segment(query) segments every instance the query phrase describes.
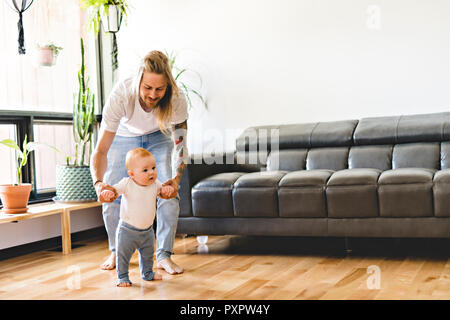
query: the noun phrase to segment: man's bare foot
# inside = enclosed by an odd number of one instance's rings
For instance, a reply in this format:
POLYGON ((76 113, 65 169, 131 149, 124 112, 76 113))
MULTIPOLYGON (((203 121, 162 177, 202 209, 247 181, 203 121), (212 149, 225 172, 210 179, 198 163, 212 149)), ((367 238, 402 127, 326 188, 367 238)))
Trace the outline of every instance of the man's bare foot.
POLYGON ((165 258, 157 263, 157 268, 164 269, 167 273, 172 274, 176 274, 183 273, 184 269, 176 264, 169 258, 165 258))
POLYGON ((116 285, 119 287, 130 287, 131 285, 131 283, 127 282, 121 282, 116 285))
POLYGON ((116 264, 116 256, 115 252, 112 252, 108 259, 100 266, 102 270, 111 270, 115 268, 116 264))

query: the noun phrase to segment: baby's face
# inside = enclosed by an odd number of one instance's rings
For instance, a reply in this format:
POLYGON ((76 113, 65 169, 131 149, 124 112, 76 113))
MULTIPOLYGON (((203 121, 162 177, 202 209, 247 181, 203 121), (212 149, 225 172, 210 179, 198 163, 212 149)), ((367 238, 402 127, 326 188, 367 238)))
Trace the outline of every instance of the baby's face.
POLYGON ((133 160, 131 167, 129 171, 129 174, 136 183, 143 186, 147 186, 151 184, 156 181, 157 177, 156 162, 153 156, 148 156, 144 157, 139 157, 133 160))

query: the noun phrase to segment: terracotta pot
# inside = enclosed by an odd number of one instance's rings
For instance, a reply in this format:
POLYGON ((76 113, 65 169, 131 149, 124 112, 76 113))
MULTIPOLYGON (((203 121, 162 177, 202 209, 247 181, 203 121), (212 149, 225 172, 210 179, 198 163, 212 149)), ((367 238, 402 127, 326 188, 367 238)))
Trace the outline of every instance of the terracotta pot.
POLYGON ((52 48, 48 47, 40 47, 37 52, 37 54, 38 64, 42 66, 53 66, 55 63, 55 59, 54 54, 52 48))
POLYGON ((3 207, 2 212, 10 214, 26 213, 28 209, 27 206, 31 190, 31 184, 12 185, 10 184, 8 185, 0 185, 0 196, 2 203, 3 207))

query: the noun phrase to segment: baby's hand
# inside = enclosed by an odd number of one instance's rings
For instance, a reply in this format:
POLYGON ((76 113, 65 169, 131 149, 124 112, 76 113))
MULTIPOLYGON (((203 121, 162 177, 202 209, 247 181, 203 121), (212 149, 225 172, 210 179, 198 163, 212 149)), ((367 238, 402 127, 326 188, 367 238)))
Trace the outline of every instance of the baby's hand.
POLYGON ((167 198, 168 197, 174 192, 174 188, 172 186, 168 185, 164 186, 162 186, 161 189, 160 193, 162 196, 167 198))
POLYGON ((109 190, 103 190, 101 193, 101 194, 105 200, 111 202, 115 200, 117 198, 115 193, 113 191, 109 190))

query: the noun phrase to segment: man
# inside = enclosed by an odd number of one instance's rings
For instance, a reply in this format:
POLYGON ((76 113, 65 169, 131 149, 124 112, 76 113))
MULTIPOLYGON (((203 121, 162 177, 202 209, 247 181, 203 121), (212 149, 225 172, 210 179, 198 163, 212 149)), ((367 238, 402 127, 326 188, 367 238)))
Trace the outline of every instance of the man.
MULTIPOLYGON (((101 196, 101 192, 106 189, 112 190, 111 186, 127 176, 125 165, 125 156, 130 149, 141 147, 145 148, 155 156, 157 169, 163 185, 170 185, 174 187, 174 193, 163 199, 158 199, 157 208, 157 248, 156 252, 157 268, 164 268, 169 274, 182 273, 183 268, 174 263, 171 258, 179 213, 179 197, 176 193, 183 173, 186 167, 188 153, 186 144, 187 122, 188 115, 185 97, 178 88, 172 74, 168 59, 161 51, 151 51, 144 59, 136 77, 127 78, 116 85, 113 89, 104 107, 100 132, 97 145, 92 155, 91 166, 91 172, 95 188, 100 200, 107 202, 101 196), (175 146, 176 174, 172 175, 171 155, 175 146), (170 128, 171 138, 168 133, 170 128)), ((120 198, 111 203, 104 203, 103 208, 103 216, 108 236, 111 255, 100 267, 105 270, 114 269, 116 264, 115 243, 115 238, 119 217, 120 198)))

